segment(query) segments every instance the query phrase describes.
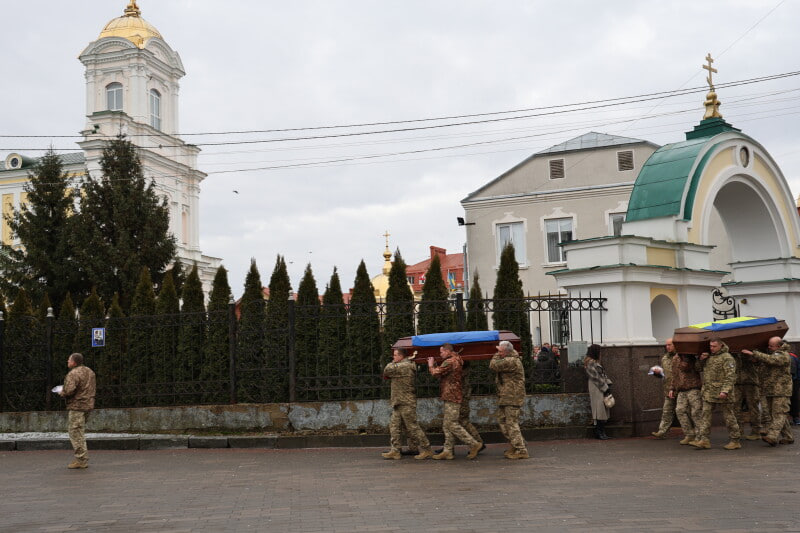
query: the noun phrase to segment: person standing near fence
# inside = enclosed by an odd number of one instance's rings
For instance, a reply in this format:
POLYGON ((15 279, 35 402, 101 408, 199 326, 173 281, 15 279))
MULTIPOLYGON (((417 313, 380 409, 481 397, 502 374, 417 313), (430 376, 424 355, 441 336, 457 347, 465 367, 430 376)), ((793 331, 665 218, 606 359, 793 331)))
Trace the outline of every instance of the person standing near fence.
POLYGON ((416 372, 416 363, 407 358, 407 352, 403 349, 393 349, 393 361, 387 364, 383 372, 383 378, 391 380, 391 393, 390 400, 392 407, 392 413, 389 427, 391 448, 388 452, 382 454, 383 459, 402 459, 401 448, 402 430, 404 426, 413 440, 419 447, 421 451, 414 458, 422 460, 433 456, 428 439, 417 422, 416 405, 416 398, 414 387, 416 372))
POLYGON ((672 338, 668 338, 665 343, 666 352, 661 359, 661 369, 662 385, 664 400, 662 408, 662 417, 657 431, 651 433, 653 437, 660 439, 664 439, 672 425, 675 414, 676 400, 675 396, 670 394, 672 388, 673 376, 673 359, 676 354, 672 338))
POLYGON ((605 397, 611 395, 611 387, 612 383, 611 379, 607 376, 603 367, 600 363, 600 355, 601 347, 596 344, 592 344, 587 349, 586 355, 584 358, 584 366, 588 379, 588 386, 592 416, 594 420, 594 431, 596 439, 607 440, 610 438, 605 432, 605 426, 607 421, 610 417, 610 409, 606 406, 604 401, 605 397))
POLYGON ((441 453, 434 455, 435 460, 454 460, 454 450, 455 440, 459 439, 470 447, 467 459, 474 459, 480 451, 482 444, 473 438, 465 428, 458 423, 461 402, 463 398, 461 383, 463 362, 460 356, 454 352, 451 344, 447 343, 441 346, 440 353, 442 360, 441 364, 436 365, 433 357, 429 357, 427 361, 430 374, 440 380, 441 398, 443 402, 443 430, 445 438, 444 448, 441 453))
POLYGON ((524 368, 518 353, 509 341, 501 341, 497 347, 497 352, 490 361, 490 369, 496 373, 498 413, 497 415, 501 431, 510 444, 510 448, 504 454, 506 458, 514 460, 529 458, 526 443, 521 433, 519 425, 519 414, 525 398, 525 381, 524 368))
POLYGON ((94 407, 96 392, 96 379, 95 374, 91 369, 84 365, 84 359, 81 353, 74 353, 69 356, 67 365, 70 370, 66 375, 63 387, 59 394, 66 399, 66 407, 68 411, 68 433, 74 452, 74 460, 67 466, 71 469, 84 469, 88 467, 88 452, 85 437, 86 420, 89 413, 94 407))

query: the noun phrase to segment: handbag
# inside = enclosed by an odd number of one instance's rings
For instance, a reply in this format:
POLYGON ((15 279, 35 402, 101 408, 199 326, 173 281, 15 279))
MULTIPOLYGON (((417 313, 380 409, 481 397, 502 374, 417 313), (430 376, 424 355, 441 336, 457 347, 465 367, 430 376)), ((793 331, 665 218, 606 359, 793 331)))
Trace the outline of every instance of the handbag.
POLYGON ((611 393, 603 398, 603 402, 606 408, 610 409, 614 407, 616 402, 614 397, 611 393))

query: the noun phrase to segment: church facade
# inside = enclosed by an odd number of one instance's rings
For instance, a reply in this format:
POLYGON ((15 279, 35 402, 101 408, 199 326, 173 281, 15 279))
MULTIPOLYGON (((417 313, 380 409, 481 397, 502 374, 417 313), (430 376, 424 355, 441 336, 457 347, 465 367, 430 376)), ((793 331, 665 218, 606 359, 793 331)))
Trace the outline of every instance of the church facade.
MULTIPOLYGON (((122 16, 113 19, 103 28, 98 37, 80 53, 79 59, 85 67, 86 99, 86 115, 79 142, 80 152, 61 155, 64 170, 76 179, 88 173, 95 178, 100 176, 99 163, 106 140, 122 135, 137 146, 145 177, 154 180, 157 192, 167 202, 170 218, 170 231, 176 238, 178 260, 189 268, 196 263, 207 294, 221 259, 202 254, 199 242, 199 208, 200 186, 206 175, 197 168, 199 148, 183 141, 179 136, 179 98, 180 80, 185 74, 179 54, 169 46, 156 28, 143 19, 135 0, 130 0, 122 16)), ((6 156, 0 169, 0 195, 3 216, 9 214, 26 203, 23 186, 36 159, 25 154, 12 153, 6 156)), ((14 244, 10 230, 4 219, 0 236, 4 244, 14 244)))

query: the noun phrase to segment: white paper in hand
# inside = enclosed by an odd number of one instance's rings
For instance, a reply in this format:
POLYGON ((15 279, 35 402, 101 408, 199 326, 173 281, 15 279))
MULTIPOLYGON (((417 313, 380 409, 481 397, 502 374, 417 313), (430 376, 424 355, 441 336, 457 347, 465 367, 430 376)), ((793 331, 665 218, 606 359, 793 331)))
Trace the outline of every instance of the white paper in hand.
POLYGON ((57 394, 61 393, 63 389, 63 385, 58 385, 54 387, 53 386, 52 392, 57 394))

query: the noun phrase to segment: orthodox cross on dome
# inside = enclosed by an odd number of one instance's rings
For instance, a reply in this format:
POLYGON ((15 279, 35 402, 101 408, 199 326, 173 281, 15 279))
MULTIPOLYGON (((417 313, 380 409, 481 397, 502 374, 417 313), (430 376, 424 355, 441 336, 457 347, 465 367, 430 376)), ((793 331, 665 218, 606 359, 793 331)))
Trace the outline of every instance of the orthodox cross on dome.
POLYGON ((705 111, 703 119, 718 118, 723 118, 719 111, 719 107, 722 103, 717 99, 717 95, 713 83, 713 73, 717 73, 717 69, 713 68, 712 64, 714 61, 709 52, 706 57, 707 64, 702 65, 702 68, 708 71, 707 81, 709 86, 709 92, 708 92, 704 103, 705 111))
POLYGON ((383 274, 388 275, 391 268, 391 253, 389 249, 389 241, 388 239, 390 235, 387 229, 383 235, 386 240, 386 247, 383 256, 385 260, 383 268, 383 274))
POLYGON ((124 12, 125 16, 134 17, 141 17, 141 12, 135 0, 130 0, 129 3, 124 12))

